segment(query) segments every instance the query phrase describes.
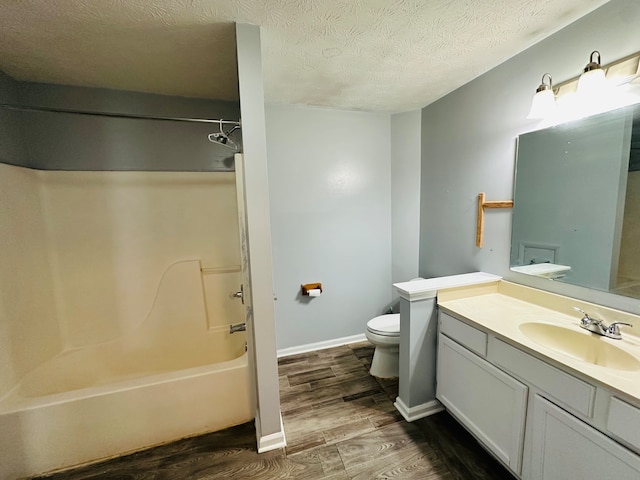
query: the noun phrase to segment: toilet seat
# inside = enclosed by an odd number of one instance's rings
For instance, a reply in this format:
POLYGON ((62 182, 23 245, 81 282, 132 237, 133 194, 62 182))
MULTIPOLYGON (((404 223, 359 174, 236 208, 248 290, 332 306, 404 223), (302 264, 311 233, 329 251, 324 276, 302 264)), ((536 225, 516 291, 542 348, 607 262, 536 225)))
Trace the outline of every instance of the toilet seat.
POLYGON ((400 333, 400 314, 388 314, 375 317, 367 322, 367 330, 374 334, 387 337, 399 337, 400 333))
POLYGON ((398 377, 399 367, 400 322, 400 314, 386 314, 374 318, 368 321, 365 335, 369 342, 375 346, 375 350, 370 368, 370 374, 376 377, 383 378, 391 378, 398 377))

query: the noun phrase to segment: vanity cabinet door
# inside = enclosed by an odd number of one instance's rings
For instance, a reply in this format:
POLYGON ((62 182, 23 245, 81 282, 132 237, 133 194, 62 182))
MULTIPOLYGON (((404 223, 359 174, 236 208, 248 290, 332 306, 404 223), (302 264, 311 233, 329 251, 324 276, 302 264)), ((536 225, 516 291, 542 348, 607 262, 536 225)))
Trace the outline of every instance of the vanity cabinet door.
POLYGON ((444 335, 440 333, 438 352, 436 397, 449 411, 455 417, 498 458, 516 473, 520 475, 526 409, 527 387, 444 335))
POLYGON ((532 479, 556 480, 578 479, 585 480, 615 479, 620 480, 638 480, 640 476, 640 457, 620 445, 540 396, 536 394, 533 404, 534 412, 533 416, 531 468, 532 479))

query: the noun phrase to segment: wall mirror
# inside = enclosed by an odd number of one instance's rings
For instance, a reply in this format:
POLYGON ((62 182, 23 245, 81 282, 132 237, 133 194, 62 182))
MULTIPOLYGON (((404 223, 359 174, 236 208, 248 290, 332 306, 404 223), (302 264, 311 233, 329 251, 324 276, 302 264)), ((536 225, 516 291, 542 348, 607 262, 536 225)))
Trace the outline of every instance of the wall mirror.
POLYGON ((514 196, 510 265, 512 271, 640 299, 640 104, 627 107, 521 135, 518 139, 514 196))

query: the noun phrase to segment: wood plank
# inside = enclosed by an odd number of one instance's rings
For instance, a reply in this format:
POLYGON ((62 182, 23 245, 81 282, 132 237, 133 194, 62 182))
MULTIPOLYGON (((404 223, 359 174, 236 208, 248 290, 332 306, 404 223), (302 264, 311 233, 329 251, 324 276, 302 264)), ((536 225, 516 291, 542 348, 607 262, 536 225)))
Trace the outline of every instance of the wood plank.
POLYGON ((476 239, 476 246, 482 249, 483 243, 484 221, 484 210, 483 206, 485 201, 485 193, 481 192, 483 193, 479 193, 477 201, 477 216, 476 239))
POLYGON ((484 209, 485 208, 499 209, 504 208, 512 208, 513 206, 513 201, 484 201, 482 205, 484 209))
POLYGON ((476 237, 476 247, 482 248, 483 244, 484 228, 484 209, 488 208, 492 209, 513 208, 513 201, 486 201, 486 197, 484 192, 478 193, 477 202, 477 214, 476 237))

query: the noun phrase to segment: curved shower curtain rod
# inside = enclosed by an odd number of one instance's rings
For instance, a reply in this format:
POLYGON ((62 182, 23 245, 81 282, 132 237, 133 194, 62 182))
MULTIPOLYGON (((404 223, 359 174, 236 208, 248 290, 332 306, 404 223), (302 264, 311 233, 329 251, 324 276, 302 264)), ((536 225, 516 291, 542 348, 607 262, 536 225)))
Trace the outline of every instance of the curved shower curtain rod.
POLYGON ((182 117, 176 117, 156 116, 122 113, 115 113, 67 109, 44 107, 23 106, 11 104, 0 104, 0 108, 19 111, 36 112, 63 113, 118 118, 152 120, 198 123, 218 124, 222 130, 223 125, 234 125, 233 131, 237 128, 241 128, 241 123, 237 121, 218 119, 188 118, 182 117))

